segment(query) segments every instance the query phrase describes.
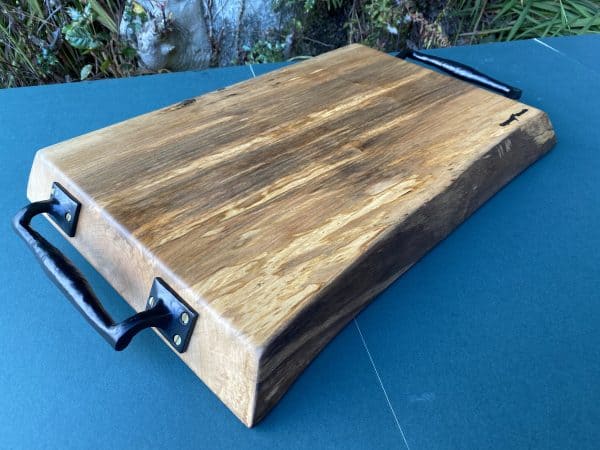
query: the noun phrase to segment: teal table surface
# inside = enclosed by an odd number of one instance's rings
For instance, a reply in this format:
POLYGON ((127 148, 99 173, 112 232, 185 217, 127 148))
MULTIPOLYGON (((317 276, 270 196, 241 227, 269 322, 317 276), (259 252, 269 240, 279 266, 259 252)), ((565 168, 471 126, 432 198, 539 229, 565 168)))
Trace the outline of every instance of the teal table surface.
MULTIPOLYGON (((10 226, 11 217, 26 203, 25 190, 33 155, 41 147, 273 70, 281 65, 270 64, 0 91, 0 299, 0 448, 188 449, 246 448, 473 449, 597 449, 600 442, 600 36, 583 36, 442 49, 431 52, 466 63, 524 90, 523 101, 548 112, 559 138, 555 149, 513 181, 381 295, 325 348, 266 419, 253 429, 246 429, 152 331, 142 332, 124 352, 115 352, 93 331, 44 274, 10 226)), ((48 224, 37 218, 36 226, 76 262, 115 317, 124 318, 133 312, 105 281, 48 224)))

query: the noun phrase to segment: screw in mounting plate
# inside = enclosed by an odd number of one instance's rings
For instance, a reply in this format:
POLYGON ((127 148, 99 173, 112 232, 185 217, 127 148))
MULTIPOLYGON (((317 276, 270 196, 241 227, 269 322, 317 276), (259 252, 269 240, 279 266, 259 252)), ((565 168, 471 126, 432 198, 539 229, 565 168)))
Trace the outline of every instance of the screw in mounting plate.
POLYGON ((70 212, 67 212, 65 215, 65 220, 68 222, 70 222, 73 217, 70 212))
POLYGON ((154 297, 152 296, 150 296, 148 300, 148 304, 150 307, 154 307, 155 303, 156 302, 154 297))
POLYGON ((187 325, 189 322, 190 318, 188 313, 187 312, 183 312, 180 316, 180 321, 183 325, 187 325))
POLYGON ((177 334, 173 336, 173 341, 176 346, 177 346, 181 345, 182 339, 180 335, 178 334, 177 334))

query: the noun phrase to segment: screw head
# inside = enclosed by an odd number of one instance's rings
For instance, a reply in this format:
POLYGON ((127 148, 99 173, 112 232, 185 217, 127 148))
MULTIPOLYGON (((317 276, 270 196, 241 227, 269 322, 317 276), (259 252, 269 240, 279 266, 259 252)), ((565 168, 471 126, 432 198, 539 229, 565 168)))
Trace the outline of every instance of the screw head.
POLYGON ((66 212, 65 217, 65 218, 67 222, 71 222, 72 218, 72 216, 70 212, 66 212))
POLYGON ((188 313, 187 312, 183 312, 180 316, 180 321, 183 325, 187 325, 189 322, 190 318, 188 313))
POLYGON ((176 346, 180 346, 182 341, 182 339, 180 335, 177 334, 173 336, 173 341, 176 346))
POLYGON ((154 307, 154 306, 156 302, 155 298, 152 296, 150 296, 148 300, 148 304, 150 307, 154 307))

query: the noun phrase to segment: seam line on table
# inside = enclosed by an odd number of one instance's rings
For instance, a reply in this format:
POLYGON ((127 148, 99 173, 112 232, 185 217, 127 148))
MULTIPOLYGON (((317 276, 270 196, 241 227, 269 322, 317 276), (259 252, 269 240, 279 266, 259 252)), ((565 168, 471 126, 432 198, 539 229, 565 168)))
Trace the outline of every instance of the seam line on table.
POLYGON ((572 57, 565 53, 557 49, 537 38, 533 38, 532 41, 558 54, 567 60, 582 67, 587 71, 590 71, 595 74, 600 73, 596 68, 591 67, 584 62, 576 58, 572 57))
POLYGON ((374 371, 381 388, 383 392, 389 408, 392 414, 397 427, 400 432, 405 445, 408 450, 410 450, 410 447, 407 441, 403 430, 400 424, 397 416, 388 395, 378 371, 373 358, 370 352, 365 339, 362 332, 356 319, 353 319, 354 323, 358 332, 364 348, 366 352, 374 371))
POLYGON ((537 38, 532 39, 539 44, 561 55, 565 56, 562 52, 558 50, 546 43, 537 38))

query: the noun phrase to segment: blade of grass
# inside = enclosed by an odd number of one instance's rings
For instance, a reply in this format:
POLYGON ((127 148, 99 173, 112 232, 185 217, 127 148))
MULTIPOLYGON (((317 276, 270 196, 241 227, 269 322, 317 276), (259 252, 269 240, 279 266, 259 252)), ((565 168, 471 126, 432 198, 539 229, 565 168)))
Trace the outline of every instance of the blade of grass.
POLYGON ((504 16, 504 15, 515 7, 517 3, 517 0, 510 0, 504 4, 500 10, 494 17, 490 22, 490 25, 494 23, 497 20, 504 16))
POLYGON ((512 27, 510 31, 506 40, 510 41, 511 40, 513 39, 515 35, 518 31, 526 17, 530 9, 533 2, 533 0, 527 0, 527 3, 526 3, 517 20, 512 27))
POLYGON ((563 21, 563 23, 568 29, 569 27, 569 25, 567 16, 562 0, 558 0, 559 2, 561 12, 561 16, 563 21))
POLYGON ((595 23, 600 22, 600 9, 594 16, 590 17, 590 18, 587 24, 580 30, 582 34, 586 34, 595 23))
POLYGON ((39 5, 38 0, 27 0, 26 4, 28 9, 32 14, 38 18, 43 18, 44 14, 40 4, 39 5))
POLYGON ((588 18, 593 15, 593 13, 582 5, 577 3, 578 2, 566 2, 564 3, 565 9, 567 9, 572 10, 575 15, 578 15, 583 18, 588 18))
POLYGON ((115 22, 106 10, 99 4, 97 0, 88 0, 91 5, 92 9, 96 15, 97 20, 103 25, 112 33, 117 33, 117 27, 115 22))
MULTIPOLYGON (((545 37, 546 37, 550 31, 554 24, 554 22, 553 21, 549 21, 547 26, 540 36, 545 37)), ((558 14, 555 19, 555 20, 559 20, 558 14)))

